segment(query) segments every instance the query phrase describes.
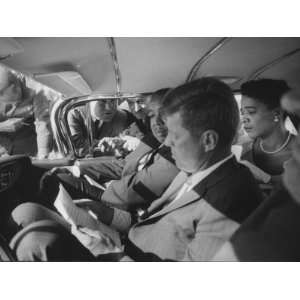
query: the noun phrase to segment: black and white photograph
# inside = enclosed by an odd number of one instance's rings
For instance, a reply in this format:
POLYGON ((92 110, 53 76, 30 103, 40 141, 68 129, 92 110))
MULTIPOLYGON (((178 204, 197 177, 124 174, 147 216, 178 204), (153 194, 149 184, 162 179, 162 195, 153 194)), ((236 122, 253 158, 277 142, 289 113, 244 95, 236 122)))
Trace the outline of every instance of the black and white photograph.
POLYGON ((1 152, 1 234, 3 241, 2 260, 37 261, 203 261, 217 260, 232 261, 298 261, 300 257, 300 244, 293 238, 297 234, 300 210, 298 184, 299 179, 297 138, 300 64, 300 38, 228 37, 219 38, 209 37, 122 37, 24 37, 20 38, 1 38, 0 96, 1 106, 0 138, 1 152))
MULTIPOLYGON (((176 30, 170 34, 159 33, 163 26, 149 35, 147 30, 136 33, 115 31, 124 24, 117 11, 112 17, 113 29, 108 23, 104 31, 90 31, 87 26, 75 33, 62 28, 61 12, 57 16, 56 34, 41 30, 17 32, 14 28, 0 35, 0 260, 5 267, 23 265, 28 270, 45 266, 59 266, 51 278, 69 265, 77 271, 78 281, 88 267, 101 269, 114 268, 113 274, 125 266, 130 270, 135 265, 173 269, 178 277, 181 271, 174 266, 190 266, 199 270, 225 264, 225 268, 262 265, 265 269, 269 263, 295 263, 300 261, 300 143, 299 135, 300 107, 300 34, 287 29, 287 33, 259 31, 260 25, 248 33, 218 30, 222 23, 213 31, 194 31, 196 18, 191 18, 194 30, 176 30)), ((76 23, 75 30, 90 21, 93 26, 97 20, 91 16, 81 19, 74 15, 65 20, 66 29, 76 23)), ((144 23, 155 22, 155 15, 144 16, 144 23)), ((135 27, 139 26, 143 15, 136 13, 135 27)), ((256 22, 251 12, 242 20, 256 22)), ((124 12, 122 17, 135 20, 124 12)), ((271 25, 266 18, 264 29, 271 25)), ((156 8, 160 20, 163 12, 156 8)), ((51 22, 55 23, 55 16, 51 13, 51 22)), ((253 9, 261 16, 264 12, 253 9)), ((168 17, 172 20, 171 8, 168 17)))

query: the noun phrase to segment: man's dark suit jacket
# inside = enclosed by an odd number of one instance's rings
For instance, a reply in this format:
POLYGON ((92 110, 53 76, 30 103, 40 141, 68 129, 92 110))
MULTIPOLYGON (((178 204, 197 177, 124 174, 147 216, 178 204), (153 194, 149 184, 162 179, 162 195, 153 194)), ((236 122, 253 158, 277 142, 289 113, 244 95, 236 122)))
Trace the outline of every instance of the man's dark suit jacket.
MULTIPOLYGON (((178 200, 166 205, 169 199, 163 196, 152 203, 145 218, 131 227, 125 251, 133 259, 142 261, 163 259, 168 260, 206 261, 211 259, 223 244, 228 241, 244 220, 255 210, 262 200, 262 196, 253 176, 246 167, 238 163, 235 158, 231 158, 206 177, 190 191, 184 194, 178 200)), ((180 172, 171 185, 176 186, 176 181, 180 182, 184 172, 180 172)))
POLYGON ((143 209, 147 207, 156 199, 160 197, 175 177, 180 172, 176 166, 174 161, 171 156, 170 148, 162 145, 151 135, 144 137, 136 149, 123 160, 112 158, 105 158, 101 157, 83 165, 80 168, 81 173, 87 174, 97 181, 114 179, 102 195, 101 200, 111 205, 124 210, 130 210, 143 209), (139 162, 147 154, 153 155, 140 171, 138 170, 139 162))
POLYGON ((283 187, 275 193, 269 198, 264 201, 260 206, 244 223, 234 235, 230 241, 237 257, 241 261, 300 261, 300 206, 294 201, 286 190, 283 187))
MULTIPOLYGON (((113 118, 110 122, 105 122, 99 126, 100 122, 96 120, 92 120, 92 135, 94 140, 100 140, 105 137, 116 137, 126 129, 133 123, 135 122, 139 128, 141 122, 137 120, 133 114, 127 111, 123 110, 117 110, 117 111, 113 118)), ((88 137, 88 133, 86 125, 86 112, 84 108, 79 108, 71 111, 68 115, 68 123, 71 134, 71 138, 77 152, 80 157, 84 156, 88 154, 89 146, 88 137)), ((143 131, 142 127, 140 131, 143 131)))

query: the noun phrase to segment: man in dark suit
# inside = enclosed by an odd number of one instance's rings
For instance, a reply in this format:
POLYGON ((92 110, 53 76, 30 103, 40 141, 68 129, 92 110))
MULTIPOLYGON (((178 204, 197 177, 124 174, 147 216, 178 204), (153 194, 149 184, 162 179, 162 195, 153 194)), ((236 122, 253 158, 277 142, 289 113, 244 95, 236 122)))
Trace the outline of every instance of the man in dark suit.
POLYGON ((82 157, 89 153, 88 133, 86 125, 87 114, 91 113, 91 124, 93 143, 96 146, 101 139, 107 137, 116 137, 132 124, 135 123, 142 133, 145 133, 145 129, 139 120, 131 113, 127 111, 117 109, 117 99, 102 99, 95 101, 89 103, 88 110, 86 107, 73 109, 68 115, 68 123, 71 134, 71 139, 79 156, 82 157))
POLYGON ((152 94, 147 103, 152 134, 144 137, 136 149, 124 159, 117 159, 113 157, 102 157, 93 159, 77 165, 77 173, 82 175, 78 178, 68 172, 64 173, 60 172, 50 175, 46 174, 42 180, 41 201, 45 204, 52 204, 58 191, 59 183, 62 183, 73 199, 84 198, 89 198, 100 201, 101 200, 118 206, 123 209, 131 209, 144 208, 150 205, 152 201, 161 195, 179 171, 174 162, 171 156, 170 149, 162 144, 164 141, 167 133, 166 128, 159 116, 159 111, 163 97, 169 89, 160 89, 152 94), (89 176, 96 181, 101 183, 112 180, 105 191, 94 186, 86 180, 85 175, 89 176))
MULTIPOLYGON (((213 78, 203 78, 199 80, 177 87, 166 95, 163 106, 162 113, 168 129, 168 135, 164 144, 170 147, 177 166, 181 170, 161 197, 152 202, 147 211, 136 220, 125 210, 117 209, 111 218, 110 214, 111 207, 94 210, 97 219, 121 232, 127 233, 127 237, 124 241, 124 260, 132 259, 137 260, 209 260, 232 235, 240 225, 261 202, 262 196, 253 177, 246 167, 237 163, 231 151, 231 145, 237 130, 239 119, 238 109, 233 95, 229 87, 223 83, 213 78)), ((70 236, 67 243, 59 234, 51 233, 50 248, 46 241, 45 232, 32 231, 32 226, 30 231, 25 228, 26 234, 19 233, 15 239, 14 246, 19 258, 27 260, 34 258, 51 260, 55 257, 46 249, 52 249, 56 254, 61 253, 60 259, 69 260, 68 256, 64 255, 66 248, 73 249, 72 259, 86 259, 86 249, 75 253, 71 243, 76 243, 70 236)), ((95 255, 101 254, 106 240, 100 232, 83 229, 73 228, 73 233, 83 245, 95 255)), ((65 222, 56 216, 54 219, 58 222, 54 227, 60 227, 65 222)), ((18 219, 18 225, 24 224, 24 220, 18 219)))

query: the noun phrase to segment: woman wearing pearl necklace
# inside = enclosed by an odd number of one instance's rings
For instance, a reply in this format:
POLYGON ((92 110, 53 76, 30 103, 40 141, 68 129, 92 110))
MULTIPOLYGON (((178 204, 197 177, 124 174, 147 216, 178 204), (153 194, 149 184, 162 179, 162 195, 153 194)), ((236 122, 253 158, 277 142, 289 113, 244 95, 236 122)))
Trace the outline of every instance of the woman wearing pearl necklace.
POLYGON ((251 142, 243 145, 243 149, 242 160, 246 160, 263 171, 265 176, 260 176, 260 173, 249 165, 250 169, 256 178, 260 183, 268 184, 273 188, 275 184, 281 181, 281 175, 283 172, 283 163, 291 157, 291 147, 293 136, 285 127, 285 120, 286 116, 280 107, 280 100, 283 95, 290 90, 286 82, 282 80, 266 79, 261 79, 244 83, 241 87, 242 100, 241 103, 241 111, 243 127, 247 134, 252 140, 251 142))

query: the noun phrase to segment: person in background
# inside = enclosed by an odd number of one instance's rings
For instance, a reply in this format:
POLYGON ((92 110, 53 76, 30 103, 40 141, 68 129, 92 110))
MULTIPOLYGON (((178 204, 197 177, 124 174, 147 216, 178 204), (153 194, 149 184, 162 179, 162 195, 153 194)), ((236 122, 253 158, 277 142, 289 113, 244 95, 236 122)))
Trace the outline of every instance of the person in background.
POLYGON ((41 183, 41 201, 45 204, 52 204, 58 191, 58 184, 62 183, 73 199, 84 198, 90 198, 99 201, 103 201, 117 204, 124 209, 134 209, 148 206, 152 199, 158 198, 177 174, 178 170, 174 164, 169 148, 163 145, 167 132, 166 128, 159 115, 159 110, 162 104, 163 98, 169 89, 165 88, 157 91, 153 93, 147 104, 152 133, 141 140, 136 150, 123 159, 117 159, 113 157, 100 157, 81 162, 79 160, 73 167, 58 169, 43 176, 41 183), (104 184, 108 181, 112 180, 105 191, 93 185, 86 179, 86 174, 98 183, 104 184))
POLYGON ((139 121, 135 118, 133 114, 125 110, 118 110, 118 99, 101 99, 99 100, 90 102, 88 106, 88 112, 86 107, 73 109, 68 115, 68 122, 71 134, 71 139, 79 156, 82 157, 88 154, 90 150, 89 148, 88 133, 86 125, 87 114, 91 114, 92 125, 91 123, 93 142, 93 146, 96 146, 104 137, 116 137, 131 125, 135 123, 142 133, 143 129, 138 127, 139 121))
MULTIPOLYGON (((294 142, 291 148, 291 158, 284 163, 283 186, 270 197, 264 201, 258 209, 251 215, 233 236, 230 241, 222 247, 212 260, 217 261, 300 261, 300 241, 298 237, 300 234, 300 187, 299 183, 300 173, 300 136, 298 127, 298 135, 294 138, 294 142)), ((283 109, 300 119, 300 93, 295 91, 290 91, 282 97, 282 105, 283 109)))
MULTIPOLYGON (((161 112, 168 130, 165 144, 170 147, 177 166, 181 170, 160 198, 154 200, 145 213, 136 221, 130 219, 130 215, 125 211, 108 222, 101 215, 104 211, 93 211, 97 219, 123 233, 129 233, 124 241, 124 260, 169 260, 202 261, 211 259, 218 250, 232 235, 262 200, 260 192, 254 178, 246 167, 238 163, 231 152, 231 147, 237 128, 239 120, 238 108, 230 88, 225 84, 214 78, 203 78, 196 81, 185 84, 174 89, 166 95, 161 112)), ((19 259, 55 260, 87 260, 87 252, 85 248, 79 250, 80 244, 75 242, 71 235, 61 235, 57 230, 49 233, 49 219, 46 218, 47 230, 34 229, 30 223, 20 218, 17 222, 20 226, 27 224, 29 228, 25 228, 14 239, 13 248, 16 252, 19 259)), ((103 237, 99 231, 88 230, 73 227, 73 234, 96 256, 102 252, 106 246, 111 244, 107 237, 103 237)), ((62 229, 63 220, 58 221, 55 225, 62 229)), ((45 213, 40 220, 44 221, 45 213)))
POLYGON ((134 99, 129 99, 127 100, 130 111, 135 115, 137 119, 141 120, 142 124, 144 125, 145 129, 147 132, 151 132, 150 127, 147 108, 147 103, 151 97, 151 94, 148 95, 140 98, 134 99))
POLYGON ((32 156, 37 156, 41 158, 47 157, 52 149, 53 141, 50 125, 50 118, 49 114, 50 102, 43 91, 37 92, 28 87, 25 77, 21 75, 17 75, 7 68, 0 66, 0 141, 1 153, 10 155, 19 154, 26 154, 32 156))
POLYGON ((284 124, 286 115, 280 107, 280 98, 290 89, 286 82, 282 80, 266 79, 260 79, 243 83, 241 89, 242 98, 241 103, 241 111, 243 127, 252 141, 243 145, 243 152, 241 158, 250 169, 258 181, 263 184, 271 184, 267 187, 272 190, 280 180, 283 170, 283 165, 291 156, 291 147, 293 139, 293 135, 286 129, 284 124))

